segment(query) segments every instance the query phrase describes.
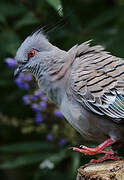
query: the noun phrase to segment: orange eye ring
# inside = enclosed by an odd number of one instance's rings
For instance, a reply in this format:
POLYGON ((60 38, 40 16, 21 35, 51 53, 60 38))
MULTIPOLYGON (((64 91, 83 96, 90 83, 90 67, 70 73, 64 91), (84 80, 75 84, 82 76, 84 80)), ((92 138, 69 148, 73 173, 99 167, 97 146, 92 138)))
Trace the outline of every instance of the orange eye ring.
POLYGON ((34 57, 38 51, 34 49, 30 49, 28 53, 28 58, 34 57))

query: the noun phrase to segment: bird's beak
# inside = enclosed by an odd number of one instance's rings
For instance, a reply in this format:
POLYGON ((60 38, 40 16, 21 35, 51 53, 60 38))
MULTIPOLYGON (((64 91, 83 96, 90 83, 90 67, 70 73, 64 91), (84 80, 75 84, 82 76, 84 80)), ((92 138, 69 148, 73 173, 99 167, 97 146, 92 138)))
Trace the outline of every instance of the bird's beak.
POLYGON ((18 66, 18 67, 14 72, 14 77, 17 77, 18 76, 20 72, 22 72, 24 66, 22 65, 18 66))

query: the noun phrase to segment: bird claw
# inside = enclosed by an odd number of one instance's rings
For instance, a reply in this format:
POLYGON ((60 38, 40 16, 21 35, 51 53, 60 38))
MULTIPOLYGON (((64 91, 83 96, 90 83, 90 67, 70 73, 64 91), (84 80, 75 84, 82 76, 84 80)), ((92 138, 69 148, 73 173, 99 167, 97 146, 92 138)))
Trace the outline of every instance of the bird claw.
POLYGON ((73 150, 74 147, 68 147, 69 150, 73 150))
POLYGON ((86 155, 93 155, 102 153, 112 155, 115 153, 111 150, 109 151, 105 150, 103 150, 114 143, 115 142, 111 139, 107 139, 107 140, 95 148, 89 148, 85 146, 81 145, 80 148, 74 147, 73 150, 79 152, 84 153, 86 155))
POLYGON ((81 145, 78 147, 82 149, 82 148, 85 146, 81 145))
POLYGON ((107 154, 105 154, 105 156, 101 158, 96 160, 97 159, 93 159, 89 162, 92 163, 100 163, 106 160, 111 160, 109 159, 114 160, 120 160, 120 158, 119 157, 107 154))
POLYGON ((84 153, 86 155, 93 155, 102 153, 112 155, 114 154, 114 152, 110 150, 111 151, 102 150, 96 147, 97 148, 89 148, 85 146, 82 147, 84 148, 81 148, 73 147, 73 150, 79 152, 84 153))
POLYGON ((94 159, 93 159, 89 162, 93 163, 99 163, 104 161, 107 160, 111 159, 112 160, 119 160, 120 158, 116 156, 114 156, 114 151, 111 150, 107 151, 109 150, 104 150, 109 146, 110 146, 116 142, 111 139, 107 139, 107 140, 95 148, 90 148, 86 146, 81 145, 80 148, 74 147, 73 148, 74 151, 80 152, 86 155, 93 155, 102 153, 106 154, 101 158, 96 160, 94 159))

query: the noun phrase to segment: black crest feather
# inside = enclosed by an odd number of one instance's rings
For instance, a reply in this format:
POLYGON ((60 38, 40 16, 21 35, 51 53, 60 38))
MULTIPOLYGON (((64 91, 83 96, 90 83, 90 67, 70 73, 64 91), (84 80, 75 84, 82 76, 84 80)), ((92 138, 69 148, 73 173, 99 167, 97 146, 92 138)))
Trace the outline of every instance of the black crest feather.
POLYGON ((31 36, 35 34, 37 35, 41 33, 43 34, 44 32, 46 34, 51 33, 49 32, 56 30, 54 29, 62 28, 68 21, 68 16, 66 17, 61 18, 58 22, 54 23, 51 24, 51 23, 44 26, 40 26, 33 31, 30 35, 31 36))

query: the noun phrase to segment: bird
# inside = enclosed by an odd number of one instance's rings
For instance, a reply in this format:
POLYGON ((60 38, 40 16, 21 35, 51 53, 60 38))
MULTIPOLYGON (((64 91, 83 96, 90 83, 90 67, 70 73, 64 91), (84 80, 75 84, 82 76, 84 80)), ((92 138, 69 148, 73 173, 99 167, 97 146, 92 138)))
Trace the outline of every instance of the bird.
POLYGON ((54 46, 48 39, 48 38, 40 27, 39 29, 29 35, 23 42, 17 50, 15 58, 18 62, 18 66, 14 73, 15 77, 21 72, 28 73, 32 73, 36 79, 39 87, 46 95, 50 100, 58 106, 61 112, 74 129, 76 129, 85 140, 95 142, 97 141, 100 145, 93 148, 82 145, 79 147, 73 147, 74 151, 80 152, 86 155, 104 154, 101 158, 91 160, 92 163, 98 163, 107 160, 118 160, 119 158, 116 154, 116 150, 123 145, 124 141, 124 70, 124 59, 115 56, 105 50, 103 46, 99 45, 91 45, 91 40, 75 45, 67 51, 54 46))

